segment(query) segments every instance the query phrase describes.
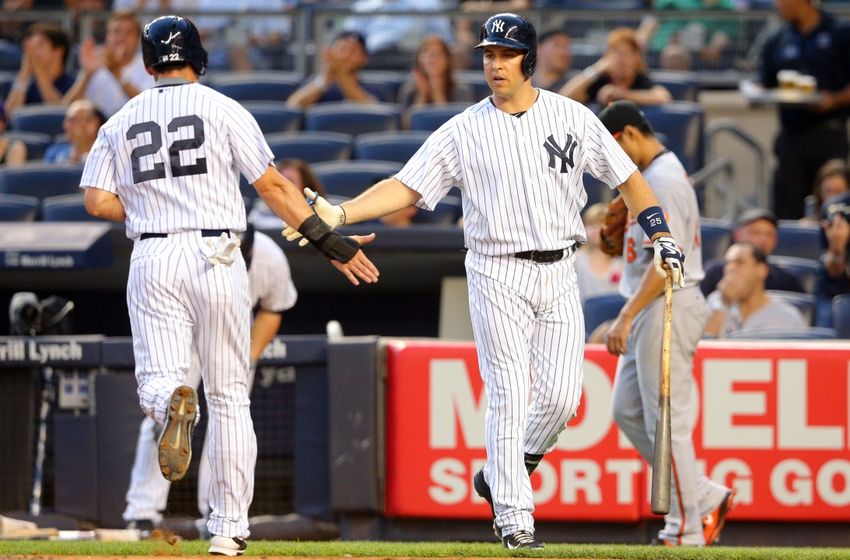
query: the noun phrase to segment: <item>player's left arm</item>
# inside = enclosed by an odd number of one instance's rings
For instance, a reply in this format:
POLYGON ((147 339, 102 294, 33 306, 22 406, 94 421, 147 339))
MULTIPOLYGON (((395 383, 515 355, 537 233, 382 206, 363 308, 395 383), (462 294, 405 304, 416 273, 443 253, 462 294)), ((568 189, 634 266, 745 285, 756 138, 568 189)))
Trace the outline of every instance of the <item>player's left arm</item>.
POLYGON ((266 346, 277 334, 282 321, 282 313, 269 311, 260 309, 255 316, 251 331, 250 344, 250 359, 252 364, 256 364, 266 346))
POLYGON ((125 209, 117 194, 95 187, 86 187, 84 194, 84 203, 86 211, 92 216, 118 222, 123 222, 127 219, 125 209))
POLYGON ((643 275, 636 291, 626 302, 616 318, 610 326, 606 335, 606 345, 609 352, 615 355, 624 354, 628 350, 627 343, 633 320, 642 310, 663 293, 664 287, 664 280, 656 272, 653 267, 647 267, 643 275))
POLYGON ((685 256, 674 239, 659 202, 646 180, 639 171, 635 171, 618 188, 631 214, 637 216, 637 220, 652 243, 655 254, 654 258, 656 271, 663 279, 667 274, 666 270, 669 269, 674 282, 684 288, 684 272, 683 265, 685 256))

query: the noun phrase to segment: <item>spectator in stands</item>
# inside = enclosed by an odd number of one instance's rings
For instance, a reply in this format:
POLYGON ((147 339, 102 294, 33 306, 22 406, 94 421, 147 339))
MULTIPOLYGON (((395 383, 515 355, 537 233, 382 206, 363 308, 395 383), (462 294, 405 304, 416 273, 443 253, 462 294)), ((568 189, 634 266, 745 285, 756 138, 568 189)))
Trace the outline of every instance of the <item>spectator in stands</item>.
MULTIPOLYGON (((733 242, 737 244, 749 244, 754 246, 767 256, 771 255, 776 247, 778 239, 778 223, 774 214, 768 210, 757 208, 751 208, 741 213, 738 218, 732 236, 733 242)), ((797 277, 791 273, 775 265, 768 263, 768 274, 766 278, 766 289, 799 292, 805 292, 805 289, 797 277)), ((723 278, 725 259, 712 259, 705 265, 705 276, 700 285, 703 294, 707 296, 716 290, 719 282, 723 278)))
POLYGON ((116 11, 108 18, 105 44, 98 48, 91 37, 81 43, 79 54, 80 70, 74 84, 64 97, 64 102, 69 103, 84 98, 91 100, 102 114, 110 116, 119 110, 128 100, 153 84, 154 80, 145 69, 140 50, 141 24, 135 14, 128 11, 116 11))
POLYGON ((815 178, 812 194, 807 197, 806 205, 807 209, 805 219, 809 220, 820 221, 821 207, 825 201, 847 192, 850 188, 850 170, 844 160, 834 159, 826 162, 818 171, 815 178))
POLYGON ((467 84, 460 83, 454 75, 452 57, 448 45, 439 36, 430 36, 424 40, 418 49, 411 74, 402 85, 399 91, 399 103, 408 110, 428 105, 438 105, 455 102, 475 102, 473 89, 467 84))
POLYGON ((847 123, 850 113, 850 27, 820 10, 815 0, 782 0, 775 3, 779 16, 787 23, 767 41, 762 51, 759 79, 765 88, 778 88, 778 71, 790 69, 803 72, 815 78, 821 101, 815 105, 779 105, 780 130, 774 145, 777 162, 773 183, 774 211, 779 219, 798 219, 804 215, 804 202, 818 170, 826 161, 836 158, 845 159, 850 151, 847 132, 847 123))
MULTIPOLYGON (((283 176, 293 183, 301 192, 307 186, 322 196, 328 198, 326 191, 308 163, 300 159, 291 158, 282 160, 277 164, 277 168, 283 176)), ((256 227, 262 229, 271 229, 283 227, 283 222, 259 197, 255 202, 251 211, 249 217, 256 227)))
POLYGON ((765 253, 753 245, 746 243, 735 243, 727 251, 725 257, 724 274, 715 291, 708 296, 709 317, 704 330, 704 336, 722 338, 734 331, 762 329, 795 329, 807 327, 806 321, 800 311, 791 305, 773 298, 766 292, 765 283, 769 269, 765 253))
POLYGON ((70 47, 70 41, 66 32, 59 26, 48 23, 36 23, 29 27, 23 42, 23 59, 10 93, 5 104, 5 110, 9 113, 26 104, 43 103, 60 104, 63 96, 73 86, 74 78, 64 70, 70 47))
POLYGON ((567 83, 567 73, 571 66, 572 60, 571 39, 564 29, 554 29, 543 33, 538 37, 537 66, 532 80, 535 86, 552 91, 558 91, 567 83))
POLYGON ((103 115, 90 100, 82 99, 71 103, 67 109, 63 125, 67 141, 59 144, 51 145, 45 153, 44 159, 46 162, 59 163, 83 164, 95 141, 99 130, 105 119, 103 115))
POLYGON ((611 102, 622 99, 630 100, 639 105, 654 105, 666 103, 673 99, 667 88, 651 81, 647 73, 647 67, 635 31, 628 28, 621 27, 611 31, 608 36, 608 44, 605 55, 598 61, 568 81, 559 93, 582 103, 594 102, 604 106, 611 102))
POLYGON ((850 191, 824 201, 821 210, 822 244, 825 248, 821 257, 822 267, 817 278, 815 286, 816 311, 815 326, 832 327, 832 300, 835 296, 850 293, 850 236, 850 191))
POLYGON ((652 0, 652 8, 656 13, 661 12, 662 19, 651 39, 649 46, 650 50, 661 52, 662 67, 667 69, 684 70, 690 69, 679 64, 672 68, 666 64, 681 59, 681 51, 687 54, 688 61, 698 59, 703 66, 716 67, 721 63, 740 27, 739 23, 730 19, 703 18, 697 19, 663 18, 663 11, 730 11, 736 9, 735 0, 652 0))
POLYGON ((27 149, 25 144, 17 140, 13 140, 4 135, 7 125, 6 116, 1 104, 0 107, 0 166, 10 166, 22 164, 27 161, 27 149))
POLYGON ((586 208, 582 215, 587 234, 587 243, 581 247, 576 254, 575 264, 579 291, 582 301, 590 296, 613 292, 617 292, 624 265, 621 257, 611 257, 600 250, 600 231, 606 211, 606 205, 602 203, 597 203, 586 208))
POLYGON ((300 108, 305 108, 318 102, 345 101, 363 103, 386 101, 377 87, 360 83, 359 73, 369 60, 364 37, 358 33, 347 31, 336 36, 330 46, 322 50, 323 67, 320 73, 306 82, 288 98, 287 105, 300 108))

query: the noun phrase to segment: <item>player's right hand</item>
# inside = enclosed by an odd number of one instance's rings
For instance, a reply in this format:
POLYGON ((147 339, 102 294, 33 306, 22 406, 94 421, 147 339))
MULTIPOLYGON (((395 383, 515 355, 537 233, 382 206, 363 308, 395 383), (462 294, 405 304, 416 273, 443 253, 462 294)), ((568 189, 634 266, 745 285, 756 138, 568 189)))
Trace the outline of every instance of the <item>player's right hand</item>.
MULTIPOLYGON (((333 229, 345 223, 345 210, 340 206, 331 204, 317 193, 308 187, 304 189, 304 193, 313 209, 318 216, 333 229)), ((285 223, 282 235, 289 241, 294 241, 300 238, 299 246, 304 247, 310 242, 306 239, 303 239, 301 234, 293 227, 285 223)))
MULTIPOLYGON (((380 274, 377 268, 366 256, 362 250, 359 250, 346 264, 336 260, 330 260, 331 264, 339 270, 353 285, 358 286, 361 280, 367 283, 372 283, 377 282, 380 274)), ((375 238, 375 234, 373 233, 365 236, 353 235, 349 237, 356 241, 362 246, 372 242, 375 238)))
POLYGON ((684 264, 685 256, 673 238, 668 236, 662 236, 654 239, 652 243, 654 251, 654 266, 657 273, 660 277, 665 278, 670 274, 673 282, 683 288, 685 284, 684 271, 684 264))

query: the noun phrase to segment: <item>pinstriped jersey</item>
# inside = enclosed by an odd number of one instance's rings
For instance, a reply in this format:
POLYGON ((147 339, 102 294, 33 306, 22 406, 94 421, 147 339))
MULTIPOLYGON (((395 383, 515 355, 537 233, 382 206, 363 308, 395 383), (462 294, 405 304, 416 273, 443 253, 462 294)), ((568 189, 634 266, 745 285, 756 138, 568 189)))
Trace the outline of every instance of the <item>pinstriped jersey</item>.
MULTIPOLYGON (((702 261, 699 210, 695 192, 687 173, 676 155, 671 152, 667 152, 654 159, 642 173, 659 201, 673 236, 682 251, 687 257, 684 263, 685 286, 689 287, 700 283, 704 276, 702 261)), ((642 228, 634 217, 630 215, 625 233, 623 253, 625 264, 624 273, 620 282, 619 291, 626 299, 636 292, 642 277, 647 268, 654 265, 654 251, 652 244, 642 228)))
POLYGON ((126 211, 127 236, 134 239, 143 233, 169 233, 205 229, 228 229, 242 232, 246 226, 245 208, 239 187, 240 171, 252 183, 259 179, 273 160, 273 156, 254 118, 237 102, 201 84, 165 78, 132 99, 102 126, 87 159, 80 187, 96 187, 118 195, 126 211))
POLYGON ((580 213, 587 199, 581 175, 586 172, 615 188, 626 181, 637 168, 592 112, 582 105, 567 98, 545 90, 538 90, 539 96, 530 109, 519 116, 513 116, 496 108, 488 98, 468 108, 435 131, 395 177, 422 195, 418 205, 431 210, 453 185, 462 191, 465 239, 466 246, 472 251, 487 255, 503 255, 530 250, 554 250, 564 248, 574 242, 585 242, 586 236, 580 213))
POLYGON ((275 312, 282 312, 294 306, 298 295, 291 277, 289 264, 283 251, 271 238, 260 232, 255 232, 252 260, 248 272, 250 296, 252 308, 258 305, 260 310, 275 312))

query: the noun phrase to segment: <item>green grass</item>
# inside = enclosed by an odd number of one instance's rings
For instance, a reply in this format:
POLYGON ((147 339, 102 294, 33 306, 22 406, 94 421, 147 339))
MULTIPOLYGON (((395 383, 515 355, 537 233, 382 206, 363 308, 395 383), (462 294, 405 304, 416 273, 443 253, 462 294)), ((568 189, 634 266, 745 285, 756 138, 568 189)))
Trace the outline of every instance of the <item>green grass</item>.
MULTIPOLYGON (((626 545, 597 545, 549 544, 545 549, 534 554, 509 553, 496 543, 455 543, 361 542, 308 542, 254 541, 249 543, 248 556, 323 556, 338 557, 351 556, 402 557, 504 557, 579 558, 660 560, 671 559, 777 560, 850 559, 850 549, 714 547, 702 549, 668 549, 661 547, 626 545)), ((174 548, 160 542, 116 543, 107 542, 11 541, 0 541, 0 556, 27 554, 44 555, 71 555, 152 556, 166 553, 189 556, 206 554, 208 543, 200 541, 184 541, 174 548)))

